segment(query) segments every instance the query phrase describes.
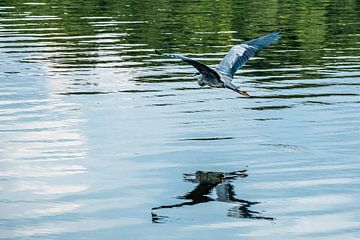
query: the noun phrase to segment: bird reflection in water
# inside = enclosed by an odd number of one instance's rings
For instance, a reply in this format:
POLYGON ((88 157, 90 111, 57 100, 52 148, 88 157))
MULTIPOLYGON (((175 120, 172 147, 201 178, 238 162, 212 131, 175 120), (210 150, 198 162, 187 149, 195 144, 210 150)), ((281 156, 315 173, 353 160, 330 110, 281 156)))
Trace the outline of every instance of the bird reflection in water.
POLYGON ((198 171, 194 174, 184 174, 184 181, 197 184, 197 186, 190 192, 183 196, 177 197, 182 200, 183 198, 184 202, 171 205, 165 205, 152 208, 152 219, 153 223, 163 223, 167 217, 158 215, 155 211, 160 209, 177 208, 175 207, 189 206, 212 201, 216 201, 229 203, 237 205, 228 210, 227 216, 232 217, 253 219, 274 220, 273 218, 261 216, 260 212, 250 210, 250 207, 261 202, 254 202, 236 198, 234 190, 234 187, 231 182, 238 178, 244 178, 248 176, 245 170, 238 171, 225 173, 226 172, 210 172, 198 171), (213 199, 210 195, 215 188, 217 197, 213 199))

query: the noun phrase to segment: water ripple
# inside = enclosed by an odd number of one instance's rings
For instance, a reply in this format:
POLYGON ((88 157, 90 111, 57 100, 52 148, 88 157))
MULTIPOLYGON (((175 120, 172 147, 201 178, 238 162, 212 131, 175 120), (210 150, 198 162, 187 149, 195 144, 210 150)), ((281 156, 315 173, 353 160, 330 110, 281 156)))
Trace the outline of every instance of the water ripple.
POLYGON ((0 223, 1 239, 79 239, 84 238, 105 239, 109 236, 138 239, 210 239, 216 237, 227 239, 358 239, 359 214, 357 201, 359 197, 359 96, 360 76, 358 3, 354 0, 346 3, 331 1, 283 2, 279 4, 269 1, 217 1, 215 8, 212 1, 187 2, 183 1, 27 1, 14 0, 0 2, 0 204, 1 210, 0 223), (154 49, 183 54, 215 67, 232 46, 276 29, 282 30, 283 39, 253 57, 234 77, 234 83, 250 93, 251 98, 243 98, 225 89, 202 88, 197 85, 193 67, 183 62, 154 54, 154 49))

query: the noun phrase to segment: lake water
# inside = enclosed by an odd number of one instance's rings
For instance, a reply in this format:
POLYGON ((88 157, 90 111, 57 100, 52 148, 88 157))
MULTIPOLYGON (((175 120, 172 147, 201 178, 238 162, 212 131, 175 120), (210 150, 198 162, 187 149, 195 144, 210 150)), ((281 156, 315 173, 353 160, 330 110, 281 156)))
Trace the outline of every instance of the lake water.
POLYGON ((0 239, 228 239, 360 239, 360 2, 355 0, 343 1, 183 1, 104 1, 0 0, 0 239), (253 96, 247 99, 227 89, 200 88, 191 74, 196 71, 186 63, 153 54, 155 49, 185 54, 215 67, 231 46, 270 32, 281 29, 283 36, 279 42, 261 51, 238 72, 234 81, 253 96))

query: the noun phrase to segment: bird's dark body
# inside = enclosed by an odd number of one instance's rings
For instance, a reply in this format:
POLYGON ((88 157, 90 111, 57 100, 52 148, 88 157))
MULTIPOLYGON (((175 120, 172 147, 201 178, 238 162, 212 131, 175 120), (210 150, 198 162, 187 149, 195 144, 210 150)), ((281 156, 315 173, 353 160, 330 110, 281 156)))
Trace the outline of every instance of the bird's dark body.
POLYGON ((212 76, 208 77, 204 75, 200 74, 197 81, 200 86, 204 86, 207 85, 212 87, 223 88, 225 87, 225 85, 223 81, 221 81, 221 76, 220 78, 212 76))

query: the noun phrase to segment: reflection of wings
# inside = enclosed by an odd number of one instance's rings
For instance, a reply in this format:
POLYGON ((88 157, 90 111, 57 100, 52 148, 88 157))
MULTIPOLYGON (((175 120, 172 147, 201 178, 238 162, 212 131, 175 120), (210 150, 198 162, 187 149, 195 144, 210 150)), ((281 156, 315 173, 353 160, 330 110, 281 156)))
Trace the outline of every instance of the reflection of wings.
POLYGON ((235 197, 234 186, 227 182, 224 182, 216 186, 216 191, 218 198, 215 200, 222 202, 234 203, 238 203, 240 204, 229 209, 227 215, 231 217, 242 218, 259 219, 270 220, 274 220, 274 218, 261 216, 260 212, 250 210, 250 207, 254 205, 261 203, 259 202, 253 202, 241 199, 239 199, 235 197))
POLYGON ((201 203, 212 201, 214 201, 215 200, 208 196, 211 192, 211 190, 219 183, 199 183, 201 184, 197 185, 195 189, 183 196, 179 197, 181 199, 192 200, 190 201, 184 201, 186 202, 170 205, 165 205, 157 207, 152 208, 152 210, 168 208, 172 208, 185 206, 190 205, 195 205, 201 203))
POLYGON ((174 58, 180 59, 186 62, 191 65, 198 70, 201 74, 206 75, 212 78, 214 78, 220 80, 220 77, 218 73, 214 70, 204 64, 200 62, 187 57, 183 56, 179 54, 173 54, 161 53, 157 50, 155 50, 155 53, 165 56, 168 56, 174 58))
POLYGON ((277 41, 281 36, 279 32, 274 32, 269 34, 262 37, 245 42, 239 45, 233 46, 220 63, 216 68, 220 72, 231 77, 233 77, 237 70, 243 66, 254 54, 263 48, 277 41))
POLYGON ((233 184, 232 186, 231 181, 238 178, 238 177, 243 178, 247 177, 246 170, 238 171, 226 173, 222 172, 208 172, 198 171, 194 174, 184 174, 184 180, 189 182, 198 184, 192 191, 178 198, 185 201, 176 204, 159 206, 152 208, 152 221, 155 223, 163 222, 166 217, 157 215, 154 210, 167 209, 194 205, 211 201, 217 201, 238 204, 229 210, 228 216, 242 218, 249 218, 258 219, 273 220, 273 218, 259 216, 261 213, 249 210, 252 205, 258 204, 260 202, 252 202, 236 198, 233 184), (214 199, 209 196, 214 189, 216 189, 217 199, 214 199))
POLYGON ((242 218, 256 219, 269 220, 274 220, 274 218, 270 217, 265 217, 261 216, 261 213, 256 211, 253 211, 249 209, 252 204, 243 204, 239 206, 235 206, 229 209, 227 215, 231 217, 242 218))

